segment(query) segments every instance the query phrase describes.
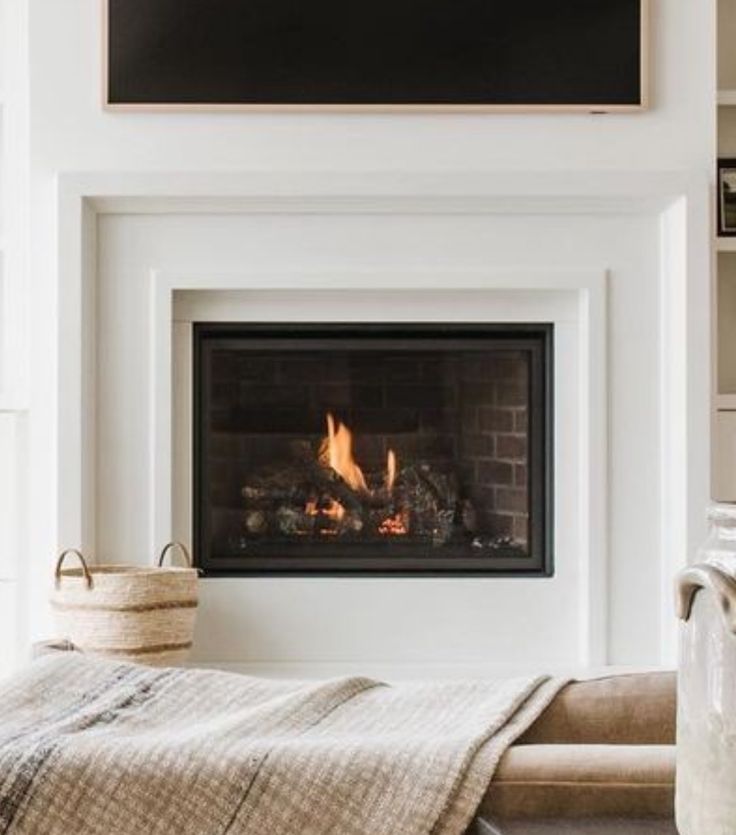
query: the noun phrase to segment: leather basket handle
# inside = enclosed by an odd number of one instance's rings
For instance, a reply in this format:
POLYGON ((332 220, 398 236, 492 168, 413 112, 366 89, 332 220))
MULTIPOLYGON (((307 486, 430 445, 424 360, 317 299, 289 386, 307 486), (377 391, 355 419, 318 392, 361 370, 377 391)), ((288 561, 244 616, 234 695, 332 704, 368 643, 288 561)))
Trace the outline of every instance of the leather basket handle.
POLYGON ((66 557, 70 554, 76 555, 81 564, 82 572, 88 589, 92 589, 93 583, 92 576, 89 570, 85 559, 80 550, 74 548, 70 548, 63 551, 59 556, 56 564, 55 573, 55 583, 57 590, 60 586, 62 578, 62 567, 66 557))
POLYGON ((184 557, 188 568, 192 568, 192 559, 188 550, 184 544, 179 541, 171 541, 165 545, 160 554, 158 562, 158 567, 162 567, 165 556, 172 548, 178 548, 184 557))

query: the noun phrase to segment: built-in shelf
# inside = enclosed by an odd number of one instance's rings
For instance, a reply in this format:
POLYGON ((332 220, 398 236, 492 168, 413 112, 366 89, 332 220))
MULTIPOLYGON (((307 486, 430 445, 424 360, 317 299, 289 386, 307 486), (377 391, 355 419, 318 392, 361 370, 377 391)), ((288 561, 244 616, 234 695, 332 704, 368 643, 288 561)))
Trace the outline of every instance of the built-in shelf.
POLYGON ((719 106, 736 106, 736 89, 719 89, 717 95, 717 101, 719 106))
MULTIPOLYGON (((713 438, 713 498, 723 501, 736 501, 736 468, 733 464, 736 452, 736 237, 719 237, 715 237, 714 248, 717 254, 714 296, 714 384, 713 407, 714 411, 713 438)), ((732 47, 736 33, 736 2, 732 0, 717 0, 717 157, 736 159, 736 52, 732 47)))
POLYGON ((717 394, 715 397, 715 406, 717 411, 736 411, 736 393, 728 393, 726 394, 717 394))
POLYGON ((736 352, 734 342, 734 333, 736 333, 736 259, 732 253, 736 253, 736 238, 718 238, 719 250, 715 294, 716 366, 716 386, 715 409, 733 408, 736 401, 736 352), (731 243, 731 249, 722 249, 721 242, 731 243))

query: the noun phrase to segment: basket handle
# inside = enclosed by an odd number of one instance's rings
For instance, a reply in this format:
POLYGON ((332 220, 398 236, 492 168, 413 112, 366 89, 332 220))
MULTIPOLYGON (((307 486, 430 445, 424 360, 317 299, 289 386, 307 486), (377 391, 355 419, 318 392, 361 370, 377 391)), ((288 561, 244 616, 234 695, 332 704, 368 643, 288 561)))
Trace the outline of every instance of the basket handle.
POLYGON ((158 567, 162 567, 165 556, 172 548, 177 547, 183 555, 189 568, 192 568, 192 558, 186 546, 181 541, 171 541, 165 545, 160 554, 158 562, 158 567))
POLYGON ((92 588, 93 582, 92 577, 84 557, 80 550, 74 548, 70 548, 63 551, 59 556, 56 564, 55 573, 55 582, 57 590, 60 586, 62 578, 62 566, 68 554, 72 554, 76 555, 81 563, 82 571, 88 589, 92 588))

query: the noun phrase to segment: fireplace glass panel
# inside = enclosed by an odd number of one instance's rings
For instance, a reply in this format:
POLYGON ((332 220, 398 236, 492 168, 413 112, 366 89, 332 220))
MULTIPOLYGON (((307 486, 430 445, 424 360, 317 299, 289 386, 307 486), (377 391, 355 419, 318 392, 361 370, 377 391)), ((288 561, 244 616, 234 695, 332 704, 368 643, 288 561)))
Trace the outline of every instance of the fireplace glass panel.
POLYGON ((209 573, 435 573, 454 572, 549 573, 551 569, 550 534, 550 326, 217 325, 195 324, 194 521, 197 563, 209 573))

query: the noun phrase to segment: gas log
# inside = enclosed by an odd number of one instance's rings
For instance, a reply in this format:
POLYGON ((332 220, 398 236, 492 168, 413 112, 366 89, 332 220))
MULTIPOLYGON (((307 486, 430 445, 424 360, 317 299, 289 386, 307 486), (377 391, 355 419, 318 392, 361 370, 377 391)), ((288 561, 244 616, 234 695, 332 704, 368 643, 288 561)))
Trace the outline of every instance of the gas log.
POLYGON ((463 527, 464 514, 458 500, 457 485, 452 474, 439 471, 426 461, 399 469, 390 488, 383 481, 383 473, 369 473, 364 479, 367 489, 353 487, 333 468, 303 457, 301 461, 286 462, 278 466, 271 465, 253 473, 242 489, 245 508, 243 520, 246 537, 259 537, 268 535, 311 537, 332 536, 367 538, 408 535, 428 540, 437 545, 445 544, 452 536, 456 526, 463 527))

